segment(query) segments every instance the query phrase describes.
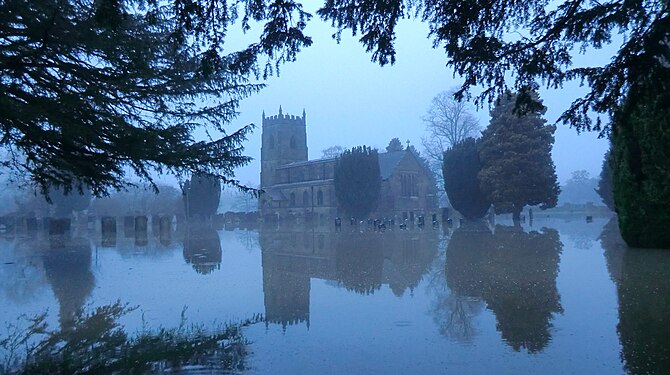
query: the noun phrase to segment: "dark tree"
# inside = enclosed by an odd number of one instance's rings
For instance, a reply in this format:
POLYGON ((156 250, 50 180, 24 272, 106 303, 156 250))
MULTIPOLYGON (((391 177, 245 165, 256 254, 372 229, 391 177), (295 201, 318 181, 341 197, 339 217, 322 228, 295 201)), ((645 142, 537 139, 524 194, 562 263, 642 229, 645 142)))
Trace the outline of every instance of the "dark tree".
POLYGON ((184 200, 186 213, 188 217, 192 217, 197 216, 201 218, 207 218, 216 214, 219 204, 221 193, 221 185, 218 177, 211 175, 196 175, 184 184, 184 200))
POLYGON ((545 107, 519 116, 515 110, 516 95, 507 93, 499 98, 491 112, 490 125, 483 131, 480 146, 480 156, 482 168, 479 174, 481 188, 498 213, 512 213, 516 223, 520 220, 520 213, 525 205, 539 205, 543 208, 555 207, 560 190, 551 153, 554 137, 555 126, 546 125, 544 119, 540 116, 544 113, 545 107))
POLYGON ((597 189, 596 190, 602 201, 610 210, 615 211, 616 209, 614 204, 613 185, 613 168, 611 162, 612 149, 611 149, 605 154, 603 162, 597 189))
POLYGON ((90 187, 95 196, 127 186, 126 174, 129 170, 152 184, 152 173, 170 173, 179 176, 200 173, 216 174, 225 183, 235 184, 233 169, 250 161, 242 153, 242 142, 252 127, 247 125, 234 132, 224 129, 235 116, 239 101, 262 88, 262 84, 251 83, 257 76, 271 74, 280 63, 293 60, 301 47, 310 45, 312 40, 301 33, 309 16, 295 1, 229 1, 189 0, 145 1, 141 0, 59 1, 49 0, 39 1, 8 0, 0 2, 0 147, 10 150, 11 159, 1 162, 5 166, 26 173, 45 193, 52 185, 63 186, 66 193, 79 181, 90 187), (236 20, 244 32, 257 21, 265 25, 258 41, 239 51, 231 50, 225 42, 236 20), (191 132, 199 127, 223 132, 223 138, 215 142, 196 142, 191 132))
POLYGON ((453 207, 463 215, 467 220, 476 220, 482 218, 490 207, 490 203, 480 188, 480 181, 478 175, 481 169, 481 164, 479 156, 478 143, 474 138, 467 138, 462 141, 455 144, 444 153, 442 166, 445 190, 453 207))
POLYGON ((346 151, 336 160, 334 175, 334 183, 336 196, 339 204, 348 214, 358 218, 363 218, 376 209, 381 191, 381 177, 379 168, 378 155, 377 151, 365 146, 359 146, 346 151))
POLYGON ((650 75, 650 79, 635 87, 635 92, 628 97, 616 119, 612 140, 612 153, 614 198, 622 236, 628 245, 634 247, 651 247, 670 248, 670 186, 670 69, 664 74, 656 73, 650 75))
POLYGON ((395 137, 390 140, 390 141, 387 147, 386 146, 386 151, 389 152, 403 151, 405 149, 404 148, 399 138, 395 137))

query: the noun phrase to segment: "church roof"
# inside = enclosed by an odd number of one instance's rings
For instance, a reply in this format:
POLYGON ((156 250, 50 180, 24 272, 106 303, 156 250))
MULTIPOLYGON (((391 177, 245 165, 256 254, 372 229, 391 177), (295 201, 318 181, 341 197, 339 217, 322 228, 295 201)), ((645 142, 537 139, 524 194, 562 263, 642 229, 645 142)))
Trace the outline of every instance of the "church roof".
POLYGON ((394 170, 397 166, 406 153, 406 151, 398 151, 382 153, 378 154, 379 163, 381 178, 386 179, 390 178, 394 170))
MULTIPOLYGON (((378 157, 381 179, 385 180, 390 178, 393 172, 403 158, 410 151, 404 150, 398 151, 379 153, 378 157)), ((303 166, 327 163, 334 163, 337 158, 324 158, 312 160, 295 162, 277 167, 278 170, 303 166)), ((319 180, 316 182, 321 182, 324 180, 319 180)), ((296 183, 288 183, 292 185, 296 183)))
POLYGON ((294 167, 301 166, 324 163, 335 162, 336 158, 321 158, 323 159, 318 159, 306 161, 295 162, 284 165, 277 168, 278 169, 290 168, 294 167))

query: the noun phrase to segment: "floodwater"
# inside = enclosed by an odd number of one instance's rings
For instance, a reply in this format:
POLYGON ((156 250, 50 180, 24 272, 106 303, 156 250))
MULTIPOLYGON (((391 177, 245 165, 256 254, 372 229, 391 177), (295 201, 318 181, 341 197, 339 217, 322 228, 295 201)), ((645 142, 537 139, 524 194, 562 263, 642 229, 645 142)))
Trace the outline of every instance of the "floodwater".
POLYGON ((620 239, 615 222, 603 217, 588 223, 581 216, 570 219, 542 219, 516 228, 510 225, 396 229, 377 232, 344 224, 340 232, 329 226, 264 227, 259 230, 220 230, 199 226, 138 234, 121 232, 101 239, 100 230, 73 230, 69 236, 7 235, 0 241, 0 323, 13 322, 22 314, 30 316, 49 311, 48 321, 53 328, 66 323, 76 311, 119 301, 139 308, 123 318, 122 324, 131 332, 145 325, 172 327, 180 324, 182 313, 190 322, 214 325, 262 314, 265 320, 244 329, 249 341, 248 374, 402 374, 406 373, 435 374, 568 374, 670 374, 670 252, 627 249, 620 239))

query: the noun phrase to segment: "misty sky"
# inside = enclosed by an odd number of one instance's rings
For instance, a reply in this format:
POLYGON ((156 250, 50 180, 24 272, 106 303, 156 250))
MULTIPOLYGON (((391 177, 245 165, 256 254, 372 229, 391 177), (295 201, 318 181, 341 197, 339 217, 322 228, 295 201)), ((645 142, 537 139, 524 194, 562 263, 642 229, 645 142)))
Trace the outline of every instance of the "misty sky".
MULTIPOLYGON (((331 36, 334 30, 326 23, 314 16, 305 32, 313 38, 313 45, 299 53, 297 61, 282 66, 279 77, 270 77, 264 90, 241 102, 239 118, 231 124, 231 128, 253 123, 258 126, 245 145, 247 154, 256 160, 246 167, 237 170, 236 176, 241 182, 255 185, 259 183, 260 163, 261 115, 264 109, 267 116, 277 114, 280 104, 285 114, 301 115, 304 107, 307 115, 307 139, 310 159, 319 158, 322 150, 334 145, 340 145, 346 148, 364 144, 383 149, 391 138, 398 137, 404 144, 408 140, 421 151, 421 137, 426 135, 425 125, 422 119, 433 97, 438 93, 458 85, 461 81, 446 65, 446 58, 441 49, 432 49, 432 41, 427 39, 428 26, 417 21, 404 21, 398 28, 396 65, 382 67, 370 61, 371 57, 360 43, 348 33, 343 35, 340 45, 331 36)), ((594 177, 599 174, 604 153, 608 146, 606 140, 597 138, 597 133, 578 133, 565 125, 558 125, 553 153, 559 181, 564 182, 574 170, 585 169, 594 177)), ((552 124, 574 98, 587 91, 577 85, 568 85, 561 91, 542 90, 540 94, 548 110, 545 117, 552 124)), ((483 127, 489 123, 489 108, 485 107, 476 113, 483 127)), ((588 57, 590 63, 599 58, 606 62, 611 53, 595 53, 588 57)), ((576 61, 584 61, 585 57, 578 57, 576 61)), ((306 9, 314 14, 314 9, 306 9)))

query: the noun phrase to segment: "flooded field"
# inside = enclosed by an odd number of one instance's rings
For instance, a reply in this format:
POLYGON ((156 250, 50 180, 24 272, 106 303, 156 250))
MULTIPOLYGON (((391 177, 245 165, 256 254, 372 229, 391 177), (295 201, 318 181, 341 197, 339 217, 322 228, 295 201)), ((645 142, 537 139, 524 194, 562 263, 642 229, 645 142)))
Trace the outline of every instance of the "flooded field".
POLYGON ((250 341, 246 372, 262 374, 335 373, 529 373, 562 374, 566 373, 631 374, 668 373, 670 365, 670 252, 627 249, 620 239, 615 222, 597 218, 587 224, 582 217, 563 219, 542 219, 518 228, 499 221, 497 226, 463 226, 459 228, 394 228, 379 232, 343 224, 339 232, 329 226, 268 226, 255 230, 216 230, 207 226, 172 227, 167 231, 150 229, 142 235, 120 231, 111 238, 93 230, 73 230, 69 236, 50 236, 45 234, 5 236, 0 242, 0 322, 13 322, 21 315, 33 316, 48 311, 47 322, 53 327, 65 326, 78 310, 119 302, 138 307, 120 320, 130 333, 145 327, 178 327, 184 315, 188 322, 210 326, 239 321, 261 314, 264 320, 244 328, 244 334, 250 341))

